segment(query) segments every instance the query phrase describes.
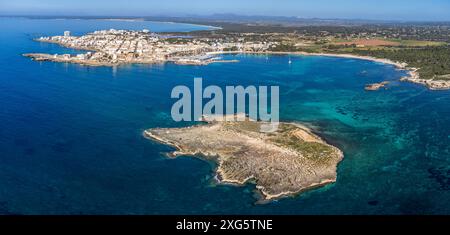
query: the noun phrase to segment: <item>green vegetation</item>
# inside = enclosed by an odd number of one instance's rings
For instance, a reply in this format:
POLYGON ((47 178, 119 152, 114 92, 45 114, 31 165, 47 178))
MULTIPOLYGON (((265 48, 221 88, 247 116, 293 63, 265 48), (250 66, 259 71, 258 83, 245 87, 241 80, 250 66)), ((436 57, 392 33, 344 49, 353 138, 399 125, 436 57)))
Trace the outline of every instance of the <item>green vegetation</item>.
POLYGON ((365 56, 369 56, 384 59, 389 59, 394 61, 407 63, 409 67, 419 68, 420 77, 424 79, 431 79, 450 80, 450 46, 446 46, 445 43, 433 42, 413 41, 407 40, 409 41, 401 41, 399 46, 386 46, 358 47, 355 45, 344 45, 328 44, 320 45, 316 44, 306 47, 296 47, 291 44, 281 44, 274 48, 271 48, 271 51, 278 52, 292 52, 301 51, 309 53, 334 53, 351 54, 365 56))
POLYGON ((225 128, 229 128, 233 130, 243 131, 247 131, 251 132, 260 133, 261 127, 261 123, 252 121, 239 121, 237 122, 227 122, 223 125, 225 128))
POLYGON ((313 53, 334 53, 351 54, 363 56, 368 56, 383 59, 387 59, 398 62, 407 63, 409 67, 417 68, 421 78, 424 79, 450 80, 450 47, 446 43, 440 42, 421 41, 413 40, 389 40, 394 42, 398 42, 399 46, 374 46, 358 47, 353 44, 346 45, 330 44, 324 45, 320 47, 311 47, 302 49, 302 51, 313 53))
POLYGON ((444 42, 426 41, 412 40, 404 40, 396 39, 392 39, 388 41, 396 42, 400 44, 400 46, 407 47, 419 47, 436 46, 444 46, 447 44, 444 42))
POLYGON ((421 78, 426 79, 431 79, 435 78, 444 79, 449 79, 450 69, 450 46, 443 46, 435 47, 427 46, 427 47, 399 49, 397 48, 389 48, 373 50, 362 50, 356 49, 352 51, 352 53, 365 56, 369 56, 389 59, 395 61, 406 62, 411 67, 415 67, 420 68, 419 71, 421 78))
POLYGON ((333 149, 329 146, 322 143, 314 142, 307 142, 301 139, 292 133, 299 127, 292 125, 286 124, 282 124, 279 128, 280 135, 272 138, 271 140, 275 143, 283 147, 289 148, 301 153, 307 158, 320 165, 327 164, 330 160, 329 156, 333 154, 333 149))
MULTIPOLYGON (((417 68, 421 79, 450 80, 450 23, 422 23, 412 24, 402 23, 340 25, 292 25, 264 24, 259 22, 247 23, 215 22, 211 25, 221 26, 222 30, 192 32, 186 33, 176 33, 180 35, 189 35, 197 39, 207 38, 211 41, 227 43, 260 42, 275 43, 266 51, 275 52, 339 53, 374 57, 407 63, 411 67, 417 68)), ((237 50, 237 47, 231 47, 224 50, 237 50)))
POLYGON ((330 160, 329 156, 334 153, 331 147, 320 143, 311 142, 307 142, 300 139, 294 136, 284 136, 282 137, 277 137, 273 139, 274 143, 275 143, 283 147, 291 148, 295 151, 302 153, 305 157, 320 165, 327 164, 330 160))
POLYGON ((238 47, 234 46, 232 47, 223 49, 225 50, 223 51, 237 51, 240 49, 238 47))
POLYGON ((291 44, 287 44, 281 43, 283 44, 276 45, 275 47, 271 48, 271 51, 276 52, 293 52, 298 51, 298 48, 291 44))

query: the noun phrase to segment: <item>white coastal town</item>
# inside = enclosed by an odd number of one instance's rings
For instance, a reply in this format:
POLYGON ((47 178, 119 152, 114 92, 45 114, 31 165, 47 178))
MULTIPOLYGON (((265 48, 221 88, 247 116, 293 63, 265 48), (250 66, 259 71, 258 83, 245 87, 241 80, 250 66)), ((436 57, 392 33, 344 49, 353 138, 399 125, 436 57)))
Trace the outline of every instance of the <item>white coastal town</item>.
POLYGON ((83 36, 72 36, 70 31, 65 31, 63 36, 42 37, 36 40, 40 42, 51 43, 55 43, 65 47, 87 51, 87 52, 74 55, 72 54, 52 54, 32 53, 23 55, 33 58, 38 61, 50 61, 75 63, 94 66, 113 66, 123 64, 136 63, 149 64, 171 62, 178 64, 183 64, 204 65, 216 62, 236 62, 232 60, 222 60, 217 55, 225 51, 248 52, 252 52, 265 51, 276 44, 267 42, 244 42, 242 40, 227 42, 222 39, 198 38, 166 36, 155 34, 146 29, 141 31, 119 30, 112 29, 106 30, 96 31, 83 36))

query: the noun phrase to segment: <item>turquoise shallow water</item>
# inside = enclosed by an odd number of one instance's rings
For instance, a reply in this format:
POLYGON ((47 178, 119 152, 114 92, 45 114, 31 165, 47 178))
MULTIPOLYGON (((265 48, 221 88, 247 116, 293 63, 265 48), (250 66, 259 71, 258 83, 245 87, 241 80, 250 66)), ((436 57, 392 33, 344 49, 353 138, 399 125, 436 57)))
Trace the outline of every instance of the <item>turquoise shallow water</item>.
POLYGON ((324 57, 293 56, 291 65, 287 56, 228 55, 227 59, 240 59, 240 63, 201 66, 155 65, 130 65, 117 68, 94 68, 68 64, 34 62, 19 55, 28 52, 75 52, 57 46, 31 41, 36 36, 60 34, 67 29, 79 34, 99 29, 118 28, 140 29, 147 28, 157 31, 185 31, 202 29, 198 26, 141 22, 119 22, 68 20, 35 20, 0 18, 0 75, 0 214, 450 214, 450 92, 446 91, 430 91, 418 85, 396 82, 405 73, 390 66, 361 60, 324 57), (142 130, 154 127, 173 127, 188 124, 172 122, 169 111, 173 102, 170 98, 171 89, 178 84, 192 86, 194 77, 203 77, 205 85, 280 85, 281 120, 306 123, 322 136, 345 152, 345 159, 339 166, 337 183, 293 198, 284 199, 265 205, 255 205, 253 186, 237 187, 215 185, 211 183, 212 169, 208 163, 192 158, 167 159, 161 153, 172 149, 142 138, 142 130), (386 90, 368 93, 363 90, 365 84, 385 80, 393 81, 386 90))

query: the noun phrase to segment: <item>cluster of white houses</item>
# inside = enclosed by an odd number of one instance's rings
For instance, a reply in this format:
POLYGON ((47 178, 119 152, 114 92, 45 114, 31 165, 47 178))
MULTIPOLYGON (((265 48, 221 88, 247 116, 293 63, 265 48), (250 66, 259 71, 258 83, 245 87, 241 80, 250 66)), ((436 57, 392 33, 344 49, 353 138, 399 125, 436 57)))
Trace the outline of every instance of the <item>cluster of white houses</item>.
POLYGON ((65 31, 63 36, 41 37, 37 41, 45 42, 56 43, 66 47, 90 51, 82 54, 74 55, 65 54, 63 55, 53 55, 53 57, 59 61, 64 60, 89 61, 94 62, 115 64, 128 63, 153 63, 169 61, 180 62, 188 61, 191 63, 203 63, 207 59, 211 59, 206 56, 209 52, 220 52, 231 48, 242 51, 263 51, 268 49, 272 44, 264 42, 263 43, 245 42, 220 42, 207 39, 196 39, 190 38, 187 40, 168 40, 171 38, 162 37, 147 30, 137 31, 111 29, 107 30, 96 31, 80 37, 72 36, 69 31, 65 31))

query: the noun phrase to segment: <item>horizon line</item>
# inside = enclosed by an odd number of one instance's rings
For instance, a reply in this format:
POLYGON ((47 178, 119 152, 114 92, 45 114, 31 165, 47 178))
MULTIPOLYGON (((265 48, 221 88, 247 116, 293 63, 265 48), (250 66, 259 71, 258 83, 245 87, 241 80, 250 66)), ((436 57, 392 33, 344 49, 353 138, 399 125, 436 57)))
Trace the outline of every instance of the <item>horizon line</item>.
MULTIPOLYGON (((119 16, 121 15, 109 15, 105 14, 93 15, 88 14, 84 15, 70 14, 38 14, 6 14, 0 13, 0 17, 18 17, 29 18, 38 17, 57 18, 55 17, 64 18, 97 18, 120 19, 140 19, 148 17, 184 18, 192 18, 216 20, 222 20, 220 19, 214 19, 208 17, 227 16, 250 17, 258 18, 256 17, 267 18, 281 18, 303 20, 317 20, 352 21, 356 22, 361 21, 392 23, 450 23, 450 20, 412 20, 390 19, 350 18, 343 18, 337 17, 331 18, 309 17, 292 16, 270 15, 257 15, 245 14, 223 13, 215 13, 207 15, 201 15, 197 14, 193 15, 185 14, 187 15, 139 15, 135 16, 127 15, 119 16)), ((227 19, 221 19, 225 21, 220 21, 218 22, 231 23, 225 20, 227 19)))

